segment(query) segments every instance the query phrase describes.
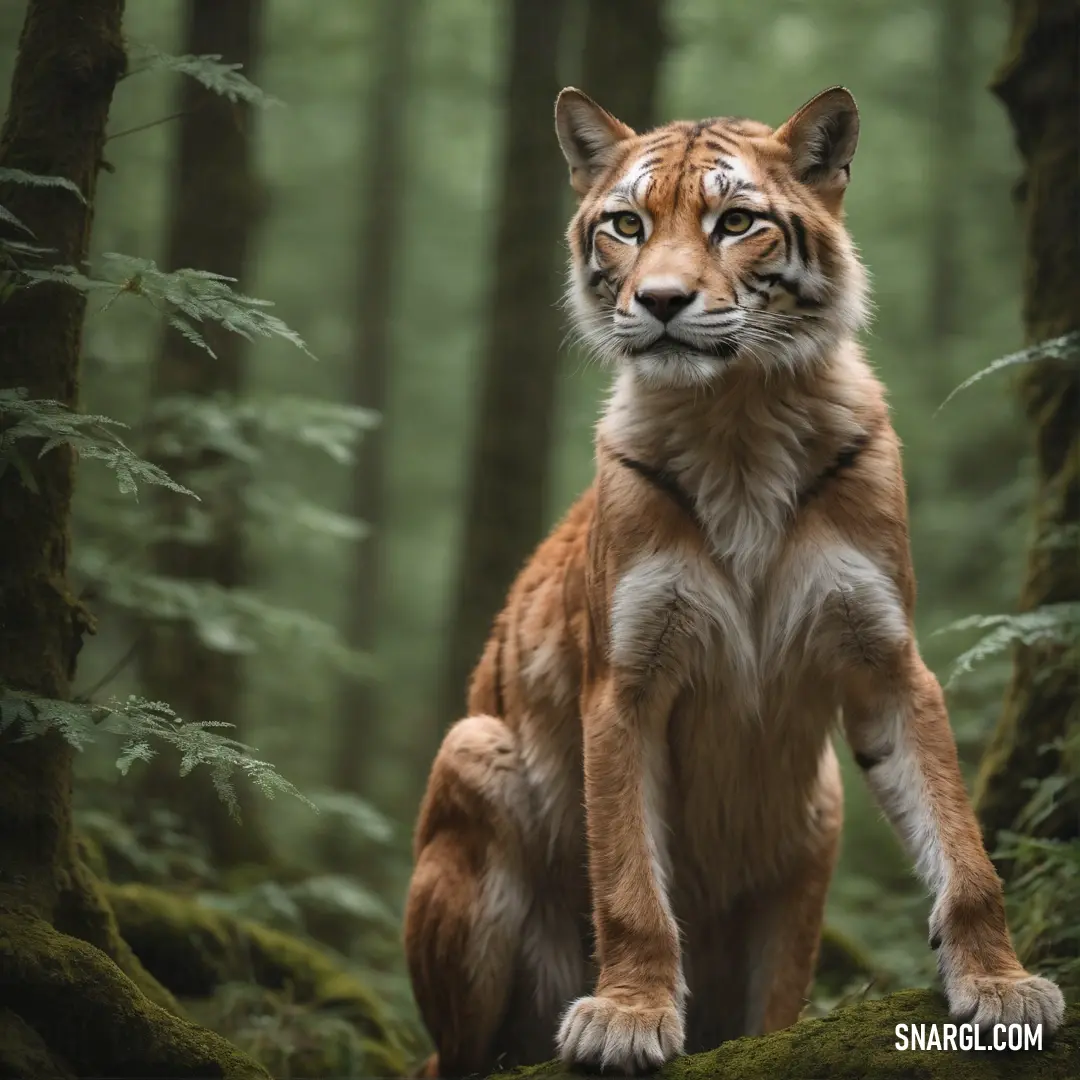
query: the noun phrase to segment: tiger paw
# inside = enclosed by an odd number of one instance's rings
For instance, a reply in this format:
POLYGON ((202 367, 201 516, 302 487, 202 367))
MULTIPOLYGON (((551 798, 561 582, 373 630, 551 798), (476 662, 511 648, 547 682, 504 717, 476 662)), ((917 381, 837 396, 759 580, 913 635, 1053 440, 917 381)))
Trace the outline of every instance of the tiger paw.
POLYGON ((682 1052, 685 1038, 683 1020, 674 1003, 660 1006, 642 1005, 596 996, 581 998, 571 1004, 564 1016, 557 1035, 557 1044, 560 1057, 567 1066, 583 1066, 623 1075, 632 1075, 655 1071, 682 1052))
POLYGON ((997 1024, 1013 1024, 1042 1025, 1050 1034, 1062 1023, 1065 1005, 1063 995, 1057 986, 1049 980, 1022 972, 1018 975, 998 976, 963 976, 947 981, 945 988, 951 1015, 959 1021, 973 1023, 985 1030, 997 1024))

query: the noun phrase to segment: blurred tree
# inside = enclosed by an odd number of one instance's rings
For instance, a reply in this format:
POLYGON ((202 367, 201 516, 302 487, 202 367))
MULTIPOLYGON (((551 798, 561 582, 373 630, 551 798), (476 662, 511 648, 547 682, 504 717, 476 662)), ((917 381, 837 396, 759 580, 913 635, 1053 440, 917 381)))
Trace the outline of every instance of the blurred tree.
MULTIPOLYGON (((928 328, 931 347, 940 354, 961 325, 962 291, 966 268, 963 263, 965 200, 952 197, 952 193, 968 169, 969 153, 968 136, 972 123, 975 80, 974 0, 944 0, 938 11, 938 83, 932 123, 935 198, 930 203, 930 265, 928 301, 928 328)), ((948 380, 948 366, 940 362, 931 367, 948 380)))
MULTIPOLYGON (((356 353, 351 371, 353 404, 382 414, 385 410, 392 344, 395 281, 402 248, 401 221, 410 45, 412 38, 416 0, 380 0, 373 52, 377 65, 368 102, 367 136, 360 192, 356 316, 356 353)), ((384 439, 379 430, 372 430, 361 441, 353 476, 351 512, 372 530, 355 548, 354 578, 347 602, 347 640, 351 647, 367 654, 375 651, 379 612, 383 515, 386 474, 384 439)), ((365 792, 378 731, 380 689, 376 680, 343 679, 330 771, 331 783, 336 789, 357 794, 365 792)))
MULTIPOLYGON (((1075 0, 1012 0, 1013 25, 1006 56, 992 88, 1008 110, 1025 166, 1017 197, 1025 220, 1027 247, 1024 293, 1024 320, 1029 344, 1080 331, 1080 99, 1077 44, 1080 39, 1080 9, 1075 0)), ((1035 433, 1037 480, 1034 533, 1019 607, 1026 612, 1051 604, 1080 601, 1080 552, 1075 538, 1080 520, 1080 365, 1075 356, 1043 360, 1027 367, 1020 383, 1021 398, 1035 433)), ((1061 745, 1080 719, 1080 670, 1069 661, 1068 644, 1046 640, 1018 647, 1003 714, 982 764, 978 782, 978 811, 991 844, 999 832, 1013 828, 1030 795, 1029 783, 1068 770, 1061 745)), ((1077 836, 1076 815, 1050 815, 1038 831, 1061 840, 1077 836)))
POLYGON ((663 16, 663 0, 585 0, 586 9, 581 88, 605 108, 637 131, 644 131, 656 124, 660 67, 668 42, 663 16))
MULTIPOLYGON (((514 0, 511 9, 505 132, 486 351, 480 375, 480 399, 469 469, 462 543, 445 643, 446 655, 437 712, 441 724, 460 715, 468 677, 508 587, 543 532, 559 359, 560 320, 555 304, 559 289, 559 239, 563 226, 564 166, 553 130, 553 105, 559 89, 558 58, 560 35, 566 11, 565 0, 514 0)), ((418 755, 426 767, 434 748, 431 740, 418 740, 418 755)))
MULTIPOLYGON (((214 356, 168 325, 163 331, 152 375, 151 410, 160 416, 151 425, 151 457, 181 483, 198 491, 202 503, 193 510, 190 500, 165 489, 154 492, 157 540, 152 547, 153 571, 170 578, 234 588, 246 584, 249 573, 244 538, 244 489, 248 479, 246 464, 203 440, 178 434, 175 425, 185 422, 169 408, 177 398, 234 400, 244 392, 246 340, 215 325, 205 330, 214 356)), ((167 268, 197 267, 243 280, 263 197, 254 164, 251 105, 216 94, 191 78, 180 83, 178 151, 172 176, 172 206, 166 257, 167 268)), ((238 725, 243 705, 245 657, 227 640, 205 641, 186 620, 147 621, 139 632, 139 667, 143 690, 151 699, 167 701, 188 720, 238 725)), ((249 788, 238 790, 243 822, 235 822, 204 770, 181 778, 173 752, 157 754, 139 775, 141 798, 163 802, 183 816, 193 835, 205 842, 218 865, 269 864, 272 853, 249 788)), ((264 6, 262 0, 188 0, 183 52, 196 55, 221 54, 249 77, 257 56, 264 6)))

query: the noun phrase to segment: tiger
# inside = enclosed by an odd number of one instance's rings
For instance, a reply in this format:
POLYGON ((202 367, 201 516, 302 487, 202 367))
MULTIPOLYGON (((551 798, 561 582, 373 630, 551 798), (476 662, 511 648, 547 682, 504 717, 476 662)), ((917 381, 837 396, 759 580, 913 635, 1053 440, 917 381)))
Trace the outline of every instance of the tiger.
POLYGON ((554 125, 578 204, 569 226, 568 310, 584 345, 614 370, 612 389, 595 430, 595 479, 519 572, 471 678, 465 716, 450 727, 435 757, 419 811, 404 924, 405 951, 416 1003, 437 1050, 427 1074, 458 1077, 559 1056, 566 1065, 629 1075, 651 1072, 677 1056, 790 1026, 800 1017, 813 976, 843 821, 843 792, 834 736, 841 736, 933 897, 928 936, 952 1016, 974 1023, 1061 1023, 1065 1003, 1057 986, 1020 965, 1005 920, 1002 890, 964 786, 942 690, 921 657, 913 627, 915 593, 901 453, 881 385, 856 340, 870 313, 868 277, 844 223, 843 201, 861 124, 852 93, 838 86, 818 94, 778 127, 731 117, 673 122, 640 135, 574 87, 559 93, 554 125))

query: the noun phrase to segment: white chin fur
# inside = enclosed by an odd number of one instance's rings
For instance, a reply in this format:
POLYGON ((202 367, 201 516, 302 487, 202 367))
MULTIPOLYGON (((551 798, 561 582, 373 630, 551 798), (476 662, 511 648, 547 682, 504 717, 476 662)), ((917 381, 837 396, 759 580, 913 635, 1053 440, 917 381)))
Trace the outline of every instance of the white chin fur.
POLYGON ((721 358, 693 352, 681 353, 668 353, 654 355, 646 354, 626 358, 621 363, 631 368, 639 380, 647 385, 658 388, 688 388, 706 385, 719 377, 737 358, 721 358))

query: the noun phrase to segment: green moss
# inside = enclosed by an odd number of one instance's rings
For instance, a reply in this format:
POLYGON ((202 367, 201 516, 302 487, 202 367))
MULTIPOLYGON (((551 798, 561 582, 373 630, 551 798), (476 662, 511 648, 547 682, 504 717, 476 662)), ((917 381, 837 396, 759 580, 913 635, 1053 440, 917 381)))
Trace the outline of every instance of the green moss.
POLYGON ((33 1077, 41 1080, 74 1080, 75 1075, 68 1066, 51 1053, 40 1035, 17 1014, 6 1008, 0 1010, 0 1077, 13 1080, 33 1077))
MULTIPOLYGON (((907 991, 840 1010, 823 1019, 805 1020, 786 1030, 761 1037, 734 1040, 713 1051, 677 1059, 658 1074, 659 1080, 827 1080, 1075 1080, 1080 1076, 1080 1009, 1074 1006, 1068 1010, 1065 1025, 1041 1052, 986 1052, 896 1051, 894 1026, 899 1023, 941 1023, 948 1020, 943 998, 928 991, 907 991)), ((555 1062, 500 1074, 505 1077, 571 1077, 555 1062)))
POLYGON ((267 1072, 221 1037, 176 1016, 147 999, 103 952, 80 940, 61 933, 28 912, 0 910, 0 1009, 7 1010, 0 1031, 0 1062, 34 1062, 44 1071, 11 1071, 9 1075, 25 1077, 106 1076, 120 1078, 159 1076, 229 1080, 267 1080, 267 1072))
POLYGON ((173 994, 147 971, 120 934, 115 916, 104 894, 104 887, 81 859, 77 857, 67 875, 67 885, 61 893, 53 921, 54 927, 62 933, 72 935, 102 950, 138 988, 151 1001, 178 1016, 183 1016, 183 1011, 173 994))
MULTIPOLYGON (((341 1055, 362 1053, 365 1073, 385 1076, 402 1075, 407 1063, 397 1035, 372 991, 320 949, 288 935, 149 886, 130 884, 108 887, 108 896, 124 937, 151 974, 183 1000, 191 1012, 258 1052, 244 1033, 250 1027, 276 1026, 282 1034, 294 1034, 299 1045, 314 1031, 326 1052, 315 1056, 296 1044, 290 1052, 290 1071, 295 1075, 315 1076, 342 1075, 341 1055), (245 1024, 256 1017, 260 1024, 245 1024)), ((259 1058, 267 1062, 283 1049, 277 1043, 259 1058)))

